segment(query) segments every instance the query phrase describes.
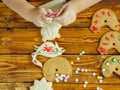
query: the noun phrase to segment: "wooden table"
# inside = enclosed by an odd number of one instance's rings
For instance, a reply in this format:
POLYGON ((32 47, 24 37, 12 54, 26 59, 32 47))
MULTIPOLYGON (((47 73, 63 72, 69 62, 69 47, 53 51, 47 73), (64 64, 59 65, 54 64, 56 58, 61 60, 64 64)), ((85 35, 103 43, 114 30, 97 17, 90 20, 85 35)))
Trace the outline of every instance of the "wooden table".
MULTIPOLYGON (((104 78, 103 83, 99 83, 95 76, 91 75, 94 71, 97 75, 101 75, 101 66, 105 58, 106 58, 112 55, 118 55, 117 51, 111 49, 109 55, 106 55, 102 56, 98 53, 96 49, 97 49, 101 36, 105 33, 111 31, 108 27, 104 27, 101 32, 96 34, 92 33, 89 29, 91 22, 92 15, 99 9, 103 8, 107 8, 112 9, 116 14, 120 21, 120 0, 103 0, 103 1, 87 9, 80 13, 79 14, 76 21, 72 24, 68 26, 64 27, 60 30, 61 38, 56 40, 60 46, 65 48, 67 50, 66 51, 62 56, 67 58, 70 61, 74 61, 73 70, 73 74, 71 78, 69 79, 67 83, 62 82, 58 83, 54 82, 53 86, 54 90, 96 90, 97 86, 103 88, 103 90, 120 90, 120 77, 116 75, 110 78, 104 78), (77 67, 82 68, 88 69, 90 71, 86 73, 83 72, 79 72, 78 74, 75 74, 75 70, 77 67), (86 53, 85 55, 81 56, 79 56, 79 51, 85 51, 86 53), (88 81, 88 85, 85 89, 83 86, 84 81, 88 81), (75 84, 75 78, 79 78, 79 82, 75 84), (77 57, 80 57, 80 61, 77 61, 77 57)), ((34 45, 38 45, 42 44, 40 32, 40 28, 37 27, 31 23, 26 21, 17 14, 8 8, 1 2, 0 3, 0 90, 30 90, 27 88, 32 85, 35 79, 40 79, 43 77, 42 73, 42 69, 38 67, 31 62, 31 54, 34 50, 34 45)), ((49 0, 28 0, 30 3, 36 6, 47 2, 49 0)), ((41 56, 37 57, 44 63, 48 58, 41 56)))

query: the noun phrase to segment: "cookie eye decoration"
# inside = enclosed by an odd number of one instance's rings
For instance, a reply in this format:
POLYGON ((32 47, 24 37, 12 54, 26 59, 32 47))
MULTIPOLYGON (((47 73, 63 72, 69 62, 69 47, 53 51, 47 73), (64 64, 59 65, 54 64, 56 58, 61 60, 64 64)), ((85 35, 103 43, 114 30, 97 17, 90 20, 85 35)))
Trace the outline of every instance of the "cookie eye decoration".
POLYGON ((70 63, 66 58, 60 57, 56 57, 52 58, 46 61, 43 67, 43 74, 46 79, 51 82, 52 80, 53 82, 56 78, 56 75, 58 77, 59 76, 63 77, 62 76, 66 79, 68 79, 68 77, 72 75, 72 67, 70 63), (66 77, 67 78, 64 77, 65 75, 66 77))
POLYGON ((40 63, 37 59, 36 60, 37 55, 41 55, 47 57, 55 57, 61 55, 62 55, 62 54, 65 50, 62 48, 58 46, 57 42, 56 41, 54 45, 52 42, 47 42, 43 43, 43 44, 39 46, 35 46, 35 50, 37 50, 31 54, 32 58, 32 61, 34 64, 39 66, 42 67, 41 61, 40 63))
POLYGON ((116 15, 112 10, 108 9, 104 8, 106 9, 101 9, 96 12, 93 16, 92 21, 92 25, 91 23, 90 29, 95 33, 100 32, 102 27, 104 26, 108 26, 113 30, 119 30, 120 28, 120 24, 116 15))
POLYGON ((114 31, 110 31, 110 32, 105 33, 102 37, 100 41, 100 43, 97 50, 98 50, 100 54, 108 54, 110 49, 116 49, 120 54, 120 45, 119 47, 120 43, 120 33, 114 31))
POLYGON ((120 60, 120 56, 112 56, 108 58, 107 58, 104 62, 102 66, 102 72, 105 77, 111 77, 113 74, 114 73, 118 75, 120 75, 120 65, 119 60, 120 62, 119 58, 120 60))

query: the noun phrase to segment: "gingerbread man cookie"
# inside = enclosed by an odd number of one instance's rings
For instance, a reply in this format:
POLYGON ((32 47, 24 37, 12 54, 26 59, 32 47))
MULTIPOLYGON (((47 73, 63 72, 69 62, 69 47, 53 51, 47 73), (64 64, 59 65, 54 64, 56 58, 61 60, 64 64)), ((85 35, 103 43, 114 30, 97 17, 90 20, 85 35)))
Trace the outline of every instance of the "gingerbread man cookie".
POLYGON ((50 81, 50 82, 55 80, 56 76, 56 74, 60 74, 58 75, 62 74, 67 75, 72 75, 72 67, 68 60, 66 58, 60 57, 55 57, 53 58, 52 58, 46 61, 43 67, 43 73, 45 78, 49 81, 50 81))
POLYGON ((120 56, 112 56, 108 58, 107 58, 104 62, 102 66, 102 72, 105 77, 110 77, 114 74, 112 73, 117 73, 115 74, 120 75, 120 56))
POLYGON ((108 33, 104 34, 100 41, 100 46, 99 44, 98 50, 100 53, 101 54, 107 54, 110 49, 114 48, 115 49, 120 53, 120 33, 113 31, 109 31, 111 32, 106 32, 108 33))
POLYGON ((120 28, 120 23, 119 23, 116 15, 112 10, 108 9, 101 9, 97 11, 93 16, 92 21, 92 25, 90 27, 91 30, 96 33, 99 32, 100 32, 100 31, 102 27, 107 25, 108 26, 113 30, 119 30, 120 28))

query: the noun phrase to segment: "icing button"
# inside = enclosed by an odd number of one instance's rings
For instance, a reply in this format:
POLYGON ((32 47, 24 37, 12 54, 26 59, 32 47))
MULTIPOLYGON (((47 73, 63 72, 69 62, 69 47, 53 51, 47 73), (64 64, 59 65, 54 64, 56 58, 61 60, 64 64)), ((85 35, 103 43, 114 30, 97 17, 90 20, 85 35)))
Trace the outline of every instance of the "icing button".
POLYGON ((116 58, 112 58, 112 62, 116 62, 118 60, 116 58))

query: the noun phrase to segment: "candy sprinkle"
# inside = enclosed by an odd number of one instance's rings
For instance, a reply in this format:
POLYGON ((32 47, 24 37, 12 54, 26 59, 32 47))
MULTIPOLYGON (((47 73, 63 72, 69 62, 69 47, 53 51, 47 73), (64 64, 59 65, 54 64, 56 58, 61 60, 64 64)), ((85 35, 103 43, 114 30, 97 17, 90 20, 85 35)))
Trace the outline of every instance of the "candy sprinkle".
POLYGON ((72 65, 75 63, 72 61, 69 63, 72 65))
POLYGON ((80 57, 77 57, 77 61, 81 60, 80 59, 80 57))
POLYGON ((77 77, 75 80, 76 84, 79 80, 77 77))

